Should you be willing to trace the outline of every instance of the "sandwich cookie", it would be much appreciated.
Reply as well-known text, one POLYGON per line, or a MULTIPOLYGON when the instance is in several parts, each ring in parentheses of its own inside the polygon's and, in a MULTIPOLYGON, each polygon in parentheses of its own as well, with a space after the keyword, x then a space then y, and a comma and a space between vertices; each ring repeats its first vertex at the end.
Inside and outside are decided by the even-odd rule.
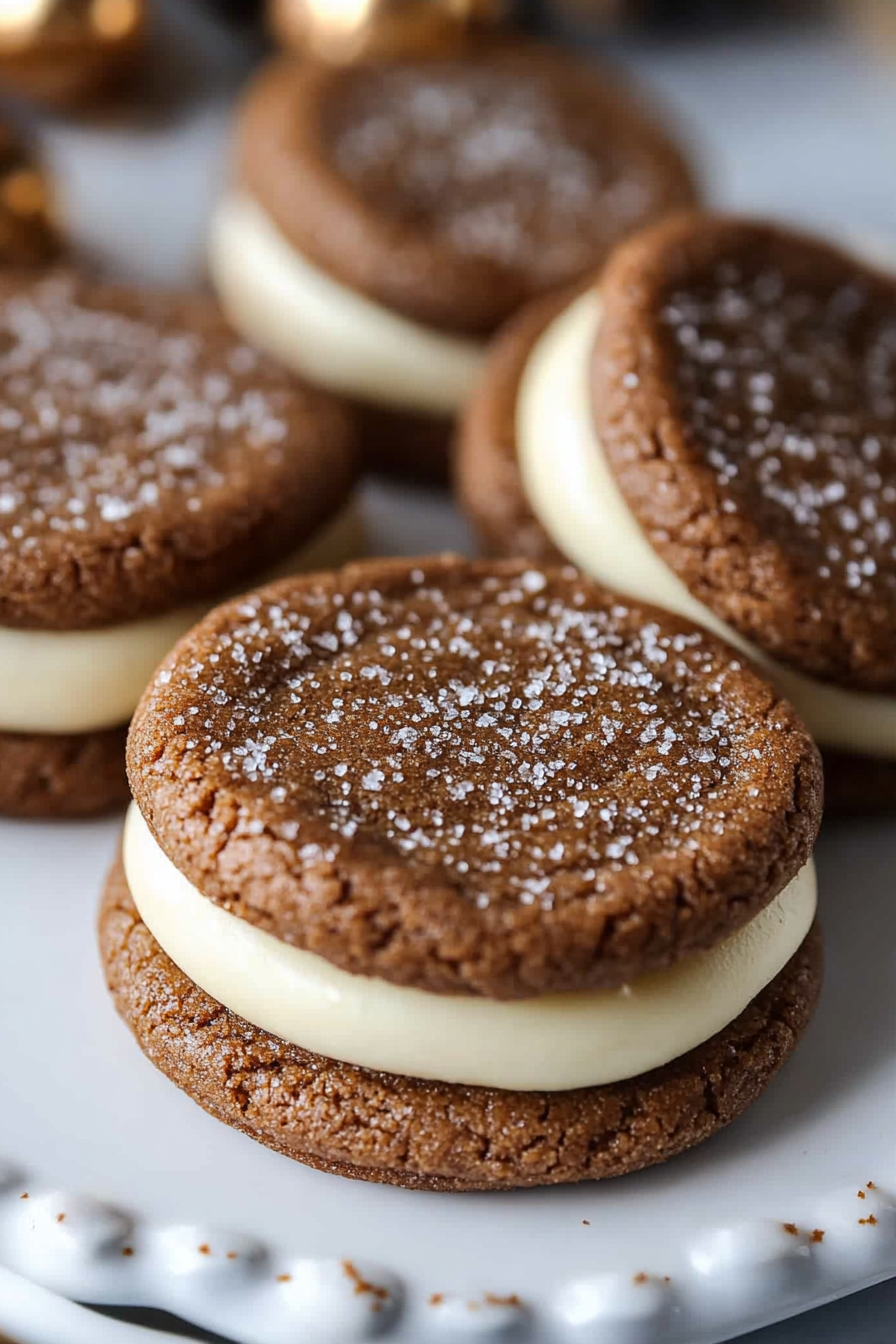
POLYGON ((477 381, 487 337, 526 300, 592 271, 622 235, 695 198, 692 177, 678 149, 626 94, 568 54, 510 38, 482 38, 461 57, 334 68, 284 59, 269 66, 252 88, 238 121, 235 183, 217 211, 211 239, 211 271, 229 317, 248 337, 312 380, 354 400, 362 430, 362 447, 370 467, 444 479, 453 419, 477 381))
POLYGON ((147 22, 146 0, 14 0, 7 2, 0 6, 0 88, 58 109, 86 108, 121 86, 143 49, 147 22))
POLYGON ((350 500, 355 468, 351 425, 325 394, 306 388, 232 334, 213 302, 96 285, 65 271, 34 278, 13 270, 0 273, 0 812, 24 816, 85 815, 127 800, 124 751, 126 724, 161 657, 211 604, 274 569, 333 565, 358 552, 350 500))
POLYGON ((510 326, 499 342, 462 433, 458 478, 467 509, 492 553, 525 553, 536 560, 568 558, 600 581, 684 615, 729 641, 759 665, 796 707, 826 754, 829 805, 840 811, 896 806, 896 283, 838 250, 771 225, 686 214, 646 231, 617 250, 595 287, 530 309, 510 326))
POLYGON ((812 1012, 821 978, 811 854, 821 809, 818 753, 792 709, 726 645, 679 618, 621 599, 566 570, 446 559, 370 563, 277 583, 212 612, 167 657, 136 712, 127 749, 134 802, 101 908, 99 941, 116 1006, 151 1060, 211 1114, 292 1158, 341 1174, 431 1190, 495 1189, 594 1179, 660 1162, 708 1137, 753 1102, 792 1050, 812 1012))

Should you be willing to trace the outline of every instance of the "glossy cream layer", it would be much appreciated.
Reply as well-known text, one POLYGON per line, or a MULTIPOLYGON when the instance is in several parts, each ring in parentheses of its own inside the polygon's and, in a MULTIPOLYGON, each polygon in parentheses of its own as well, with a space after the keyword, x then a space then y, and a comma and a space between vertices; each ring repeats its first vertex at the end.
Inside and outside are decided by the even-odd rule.
POLYGON ((292 947, 211 903, 178 871, 152 836, 136 805, 132 805, 125 825, 124 860, 130 890, 143 921, 172 960, 202 989, 244 1019, 283 1039, 324 1056, 399 1075, 515 1090, 562 1090, 610 1083, 636 1076, 687 1052, 732 1022, 786 964, 803 941, 814 919, 817 882, 811 861, 764 912, 715 949, 691 957, 668 970, 646 976, 623 989, 554 995, 525 1001, 499 1002, 477 997, 446 997, 346 973, 318 956, 292 947))
POLYGON ((783 695, 794 703, 816 740, 823 746, 896 759, 896 698, 847 690, 807 678, 775 662, 702 604, 650 546, 623 496, 594 428, 589 385, 590 358, 600 319, 600 296, 592 289, 572 303, 545 332, 531 354, 521 382, 517 408, 517 442, 520 467, 528 499, 541 524, 564 554, 599 582, 682 615, 729 641, 762 669, 783 695))
POLYGON ((454 337, 412 322, 358 294, 316 268, 288 242, 261 206, 246 195, 234 193, 224 199, 215 214, 210 245, 210 267, 217 292, 231 321, 247 338, 314 383, 343 395, 394 408, 440 416, 454 415, 466 401, 478 378, 484 356, 484 345, 474 340, 454 337))
MULTIPOLYGON (((156 667, 175 643, 215 603, 211 601, 130 623, 83 631, 61 631, 0 628, 0 731, 35 733, 84 733, 127 724, 156 667)), ((255 582, 259 583, 300 571, 336 567, 363 552, 363 529, 356 505, 352 503, 299 550, 255 582)))

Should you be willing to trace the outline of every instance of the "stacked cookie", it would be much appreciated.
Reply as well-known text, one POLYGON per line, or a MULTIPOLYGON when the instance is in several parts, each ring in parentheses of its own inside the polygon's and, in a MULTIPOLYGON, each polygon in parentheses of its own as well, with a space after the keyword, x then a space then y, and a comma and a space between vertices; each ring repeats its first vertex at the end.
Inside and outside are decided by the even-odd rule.
POLYGON ((896 798, 896 551, 896 284, 848 254, 773 226, 693 214, 662 223, 621 246, 590 288, 530 307, 501 337, 466 419, 459 461, 460 492, 488 547, 497 554, 526 554, 538 561, 567 557, 599 580, 695 620, 748 655, 796 705, 826 753, 829 801, 839 810, 891 809, 896 798))
POLYGON ((127 759, 135 800, 102 906, 100 929, 105 972, 118 1009, 152 1061, 213 1115, 283 1153, 326 1171, 431 1190, 501 1189, 611 1176, 664 1160, 712 1135, 757 1097, 796 1044, 815 1003, 821 971, 811 854, 821 811, 819 755, 795 713, 726 644, 686 621, 606 592, 569 570, 450 559, 376 562, 281 582, 220 607, 184 637, 156 674, 134 718, 127 759))
POLYGON ((696 199, 691 172, 672 140, 620 89, 571 54, 514 39, 482 37, 458 58, 384 62, 337 69, 283 59, 261 73, 238 119, 235 183, 216 215, 210 266, 225 308, 236 326, 289 366, 354 403, 369 467, 444 479, 453 422, 478 377, 488 337, 527 300, 592 272, 626 233, 696 199))
POLYGON ((355 552, 349 498, 354 478, 353 442, 345 414, 323 394, 303 387, 236 337, 209 300, 149 294, 94 284, 67 271, 40 275, 10 270, 0 273, 0 812, 23 816, 84 815, 124 802, 127 792, 124 768, 125 732, 131 713, 162 656, 211 604, 275 567, 339 563, 355 552))

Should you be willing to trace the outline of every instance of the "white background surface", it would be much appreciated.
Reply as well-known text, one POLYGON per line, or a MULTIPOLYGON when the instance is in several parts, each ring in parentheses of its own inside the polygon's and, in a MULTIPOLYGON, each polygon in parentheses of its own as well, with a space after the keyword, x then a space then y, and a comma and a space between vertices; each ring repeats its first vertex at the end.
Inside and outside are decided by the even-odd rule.
MULTIPOLYGON (((778 37, 649 49, 620 49, 619 56, 666 101, 694 142, 713 198, 723 204, 795 218, 813 227, 896 238, 896 74, 870 68, 864 53, 822 33, 809 37, 778 37)), ((180 0, 168 6, 168 92, 157 98, 155 111, 106 128, 46 124, 42 131, 73 233, 81 243, 120 271, 163 282, 192 282, 200 274, 205 217, 222 177, 229 101, 246 64, 246 52, 219 35, 199 53, 185 27, 180 0), (185 102, 179 93, 198 73, 205 92, 199 102, 185 102)), ((827 920, 842 936, 822 1019, 790 1078, 758 1112, 710 1150, 709 1171, 731 1151, 744 1148, 753 1166, 743 1177, 753 1188, 773 1163, 790 1106, 800 1110, 805 1144, 823 1154, 824 1167, 847 1169, 850 1137, 859 1148, 865 1136, 832 1125, 838 1094, 824 1098, 812 1081, 825 1066, 862 1073, 865 1086, 896 1036, 890 997, 894 967, 881 957, 896 937, 890 910, 890 881, 896 843, 878 826, 869 855, 860 840, 830 845, 826 899, 839 907, 827 920), (871 978, 858 973, 856 963, 868 952, 871 978), (755 1146, 756 1125, 767 1141, 767 1152, 755 1146), (836 1147, 826 1150, 823 1133, 839 1135, 836 1147), (861 1011, 851 999, 867 990, 861 1011), (837 975, 845 977, 836 999, 837 975)), ((896 1339, 896 1285, 888 1285, 751 1337, 752 1344, 890 1344, 896 1339)), ((71 938, 85 943, 74 997, 84 1024, 99 1023, 104 1050, 112 1040, 123 1074, 140 1071, 140 1085, 163 1127, 171 1117, 171 1145, 175 1149, 184 1102, 160 1079, 143 1077, 142 1062, 108 1017, 84 927, 73 920, 71 938)), ((370 502, 378 549, 392 549, 397 531, 406 552, 459 542, 452 521, 417 507, 397 510, 396 498, 374 493, 370 502)), ((66 1183, 95 1189, 105 1143, 114 1142, 116 1118, 124 1131, 130 1118, 113 1112, 111 1122, 98 1130, 94 1150, 80 1152, 77 1170, 56 1173, 66 1183)), ((66 1110, 45 1096, 29 1095, 14 1127, 42 1131, 48 1155, 66 1110)), ((869 1137, 877 1123, 893 1126, 893 1077, 880 1074, 880 1095, 869 1092, 869 1137)), ((637 1217, 638 1177, 625 1198, 619 1186, 620 1216, 637 1217)), ((209 1147, 223 1159, 230 1143, 246 1141, 219 1128, 209 1147)), ((281 1166, 269 1154, 260 1154, 261 1169, 275 1182, 281 1166)), ((47 975, 46 959, 37 944, 27 950, 39 975, 47 975)), ((683 1193, 684 1165, 676 1164, 668 1179, 683 1193)), ((25 1007, 5 1001, 0 978, 2 1018, 25 1007)), ((84 890, 81 918, 88 921, 93 892, 84 890)), ((808 1181, 799 1198, 813 1196, 808 1181)))

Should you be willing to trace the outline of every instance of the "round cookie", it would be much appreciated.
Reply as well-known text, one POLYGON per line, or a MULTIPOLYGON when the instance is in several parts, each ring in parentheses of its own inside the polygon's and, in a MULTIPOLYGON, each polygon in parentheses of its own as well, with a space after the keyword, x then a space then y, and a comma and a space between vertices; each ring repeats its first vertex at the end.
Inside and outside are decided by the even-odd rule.
POLYGON ((569 570, 540 574, 515 561, 490 565, 446 557, 429 561, 370 561, 327 575, 299 576, 217 609, 180 642, 149 687, 133 719, 128 746, 128 772, 137 804, 164 852, 206 897, 285 942, 320 955, 344 970, 430 991, 510 999, 619 984, 717 943, 766 906, 808 860, 820 818, 821 796, 817 751, 791 708, 720 642, 653 608, 626 606, 569 570))
POLYGON ((791 1050, 813 1008, 821 975, 811 854, 822 811, 819 754, 791 708, 725 645, 685 621, 602 590, 569 568, 536 570, 519 561, 486 563, 450 557, 368 562, 279 582, 217 608, 184 637, 158 670, 131 723, 127 764, 135 799, 100 914, 100 941, 108 982, 118 1008, 151 1060, 210 1112, 294 1158, 342 1174, 430 1189, 488 1189, 594 1179, 662 1161, 707 1137, 753 1101, 791 1050))
POLYGON ((125 800, 121 753, 125 725, 153 669, 172 643, 211 603, 277 565, 332 561, 321 542, 347 525, 341 521, 356 474, 349 418, 326 394, 307 388, 235 336, 212 301, 100 285, 69 271, 33 272, 0 270, 0 762, 2 811, 62 813, 96 811, 125 800))
POLYGON ((352 443, 344 414, 326 395, 299 384, 235 336, 212 301, 106 286, 64 270, 44 277, 0 271, 0 461, 2 538, 0 549, 0 625, 59 630, 83 629, 137 619, 223 592, 265 569, 324 524, 344 502, 353 479, 352 443))
POLYGON ((896 282, 827 245, 771 226, 724 219, 679 219, 619 249, 600 281, 604 312, 592 359, 595 424, 622 492, 653 548, 702 603, 765 652, 809 675, 855 689, 896 691, 896 569, 891 541, 896 515, 896 282))
POLYGON ((164 953, 135 910, 119 860, 108 877, 100 915, 99 936, 104 971, 116 1008, 151 1061, 208 1113, 282 1154, 332 1174, 431 1191, 493 1190, 603 1179, 665 1161, 707 1139, 735 1119, 760 1095, 795 1047, 815 1008, 821 981, 821 940, 815 928, 785 968, 733 1023, 690 1053, 634 1081, 558 1093, 516 1093, 481 1087, 461 1087, 379 1073, 327 1059, 280 1040, 232 1014, 194 984, 164 953))
POLYGON ((20 5, 0 23, 0 86, 13 93, 56 109, 85 108, 122 86, 144 46, 147 13, 145 0, 49 0, 49 4, 20 5))
POLYGON ((555 309, 533 305, 503 332, 463 426, 456 470, 463 501, 489 551, 499 555, 524 551, 535 560, 566 554, 601 580, 681 612, 730 639, 759 662, 803 713, 844 784, 829 791, 837 810, 880 810, 896 776, 896 703, 892 696, 892 644, 896 636, 896 569, 888 540, 896 519, 896 480, 893 476, 896 416, 896 283, 844 253, 773 226, 687 214, 658 225, 619 247, 591 293, 561 301, 555 309), (847 758, 873 759, 873 773, 847 768, 847 758), (539 444, 551 440, 551 454, 539 468, 539 444))
POLYGON ((451 422, 474 384, 488 336, 526 300, 594 271, 620 236, 696 198, 690 171, 670 138, 618 87, 567 53, 508 37, 484 38, 462 57, 333 68, 281 59, 261 74, 245 103, 238 127, 235 186, 220 208, 212 238, 211 267, 219 292, 234 322, 292 366, 358 402, 363 426, 369 405, 395 412, 394 445, 372 433, 371 463, 404 471, 416 459, 417 475, 444 475, 451 422), (433 424, 428 444, 415 438, 421 415, 433 424))

